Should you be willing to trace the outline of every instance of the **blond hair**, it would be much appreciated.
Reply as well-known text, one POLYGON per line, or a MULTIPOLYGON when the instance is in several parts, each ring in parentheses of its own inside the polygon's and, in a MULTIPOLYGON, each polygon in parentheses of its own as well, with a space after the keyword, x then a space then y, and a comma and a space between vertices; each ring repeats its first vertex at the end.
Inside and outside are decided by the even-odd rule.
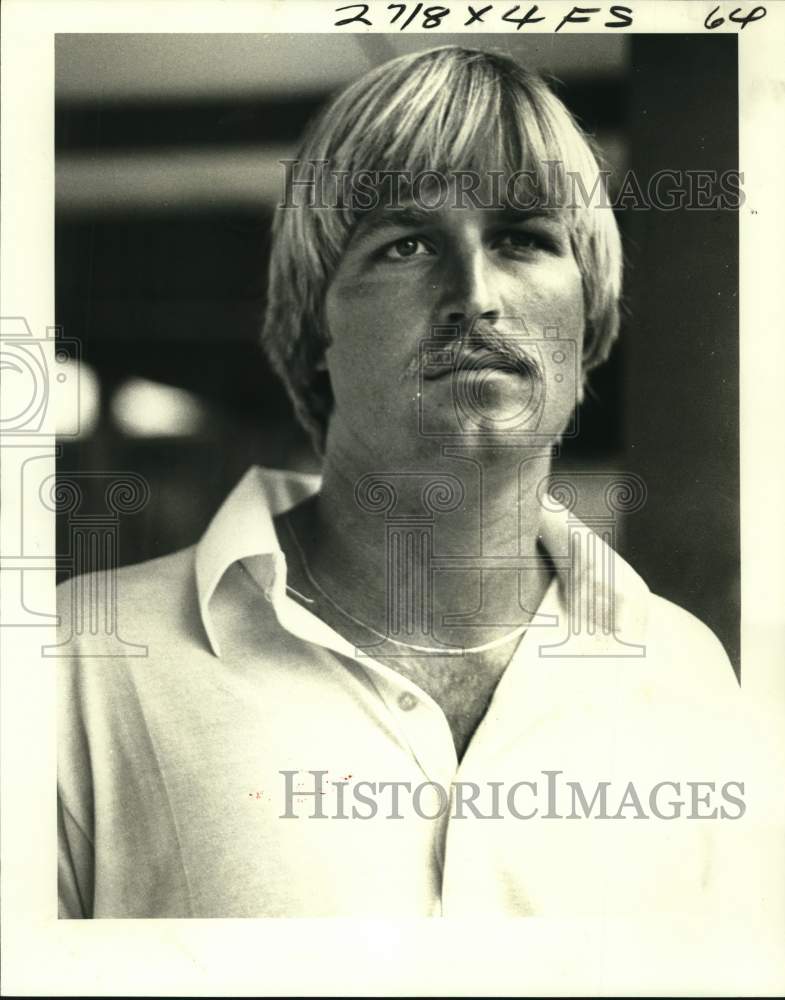
MULTIPOLYGON (((543 184, 554 182, 547 164, 559 162, 557 196, 568 225, 573 252, 582 275, 586 318, 583 359, 584 374, 605 360, 618 333, 622 267, 621 243, 613 212, 567 198, 565 175, 577 176, 594 185, 600 173, 598 153, 562 103, 541 80, 507 56, 491 52, 448 46, 395 58, 365 74, 337 96, 308 129, 297 158, 308 165, 320 161, 325 171, 368 172, 406 171, 413 175, 431 170, 448 175, 457 171, 531 171, 543 184)), ((353 205, 323 209, 302 204, 278 207, 274 221, 266 312, 261 341, 271 365, 286 385, 298 418, 322 454, 332 405, 332 392, 321 362, 330 340, 322 312, 328 286, 362 211, 353 205)))

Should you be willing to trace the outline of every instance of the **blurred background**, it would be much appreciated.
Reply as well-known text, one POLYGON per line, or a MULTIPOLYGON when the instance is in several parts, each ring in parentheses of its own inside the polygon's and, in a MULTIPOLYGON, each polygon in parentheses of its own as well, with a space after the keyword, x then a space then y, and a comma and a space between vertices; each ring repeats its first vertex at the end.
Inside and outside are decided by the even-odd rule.
MULTIPOLYGON (((612 172, 612 190, 630 168, 644 181, 659 169, 738 169, 736 36, 347 34, 343 35, 70 35, 56 37, 56 322, 80 353, 80 420, 61 438, 60 472, 133 471, 150 482, 151 500, 142 511, 123 519, 119 536, 121 565, 162 555, 195 542, 224 498, 250 464, 318 471, 318 466, 281 387, 268 369, 257 345, 264 305, 270 222, 281 184, 280 158, 294 156, 302 129, 331 95, 372 66, 403 52, 451 43, 501 49, 550 78, 556 91, 601 146, 612 172)), ((577 438, 565 442, 558 463, 565 470, 636 473, 648 486, 648 503, 619 524, 618 549, 654 590, 691 611, 713 628, 739 671, 738 223, 731 210, 621 211, 617 212, 626 251, 625 320, 612 360, 593 375, 577 438)), ((58 552, 68 551, 68 523, 58 523, 58 552)))

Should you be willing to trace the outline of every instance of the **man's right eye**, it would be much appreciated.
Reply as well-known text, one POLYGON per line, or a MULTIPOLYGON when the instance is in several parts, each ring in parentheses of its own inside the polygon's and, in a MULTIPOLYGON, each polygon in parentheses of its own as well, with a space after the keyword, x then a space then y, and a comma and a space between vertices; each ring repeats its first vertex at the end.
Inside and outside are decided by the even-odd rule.
POLYGON ((389 260, 402 260, 420 256, 429 255, 433 252, 421 238, 415 237, 404 237, 396 241, 385 248, 382 253, 383 258, 389 260))

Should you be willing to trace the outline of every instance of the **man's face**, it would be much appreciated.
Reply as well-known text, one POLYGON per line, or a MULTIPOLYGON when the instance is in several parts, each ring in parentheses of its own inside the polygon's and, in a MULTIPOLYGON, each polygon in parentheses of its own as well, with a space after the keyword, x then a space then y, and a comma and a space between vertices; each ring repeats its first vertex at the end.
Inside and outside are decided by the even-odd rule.
POLYGON ((464 440, 502 443, 512 435, 538 434, 538 440, 557 438, 567 424, 580 392, 580 361, 585 320, 582 282, 565 222, 556 214, 454 206, 452 192, 442 208, 425 211, 421 208, 389 210, 367 218, 357 227, 329 287, 325 307, 331 342, 326 358, 335 401, 328 440, 388 465, 438 453, 439 444, 464 440), (420 350, 423 341, 436 335, 435 350, 420 350))

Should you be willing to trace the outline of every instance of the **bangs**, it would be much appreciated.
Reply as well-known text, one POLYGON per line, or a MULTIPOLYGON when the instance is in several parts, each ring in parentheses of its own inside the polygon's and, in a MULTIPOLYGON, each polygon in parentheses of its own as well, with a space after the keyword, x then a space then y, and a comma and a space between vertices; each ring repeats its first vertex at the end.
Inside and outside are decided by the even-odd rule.
MULTIPOLYGON (((567 176, 580 175, 592 189, 600 171, 594 152, 566 109, 538 77, 533 76, 507 56, 449 46, 413 57, 406 56, 375 69, 338 97, 304 141, 299 162, 319 175, 320 188, 328 193, 329 210, 315 212, 333 264, 338 259, 346 238, 370 207, 346 196, 347 184, 364 177, 364 191, 373 195, 373 208, 397 207, 410 198, 414 180, 428 175, 449 181, 454 174, 474 175, 480 188, 496 175, 494 207, 505 208, 524 197, 526 206, 562 210, 568 229, 575 231, 584 206, 576 204, 567 176), (395 196, 391 196, 391 178, 395 184, 395 196)), ((584 225, 593 228, 592 220, 584 219, 584 225)))
POLYGON ((357 118, 338 144, 325 152, 326 158, 340 170, 404 171, 408 173, 500 170, 507 172, 536 168, 546 150, 542 134, 534 122, 525 123, 518 120, 513 96, 497 74, 490 72, 487 63, 468 57, 462 73, 454 60, 447 62, 438 60, 419 66, 406 67, 404 80, 385 78, 379 92, 371 85, 355 107, 357 118))

